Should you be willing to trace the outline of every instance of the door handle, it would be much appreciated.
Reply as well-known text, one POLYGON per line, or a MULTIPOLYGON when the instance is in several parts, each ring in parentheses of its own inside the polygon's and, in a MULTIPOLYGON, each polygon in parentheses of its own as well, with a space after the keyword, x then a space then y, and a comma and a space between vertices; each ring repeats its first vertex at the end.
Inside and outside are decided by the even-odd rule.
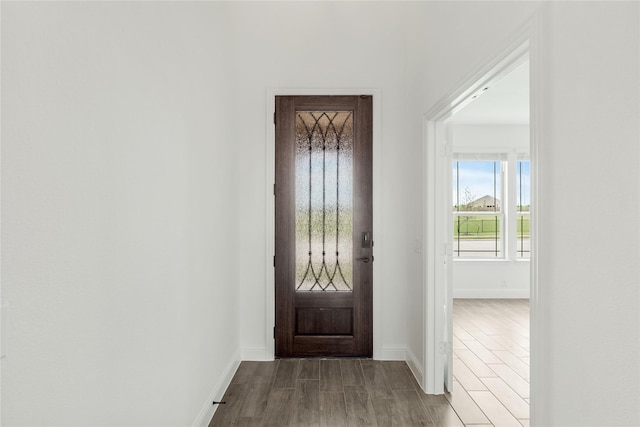
POLYGON ((361 261, 365 263, 368 263, 370 260, 371 259, 367 256, 363 257, 356 258, 356 261, 361 261))

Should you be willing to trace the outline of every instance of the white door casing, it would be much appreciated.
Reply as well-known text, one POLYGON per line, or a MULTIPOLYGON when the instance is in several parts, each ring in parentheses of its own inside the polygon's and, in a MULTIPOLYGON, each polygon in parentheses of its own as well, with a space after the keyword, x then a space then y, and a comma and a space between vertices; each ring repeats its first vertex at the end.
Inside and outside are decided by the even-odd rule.
MULTIPOLYGON (((534 32, 539 24, 540 16, 535 16, 531 21, 509 38, 505 46, 489 59, 487 63, 469 76, 458 88, 442 99, 424 116, 423 176, 425 188, 424 207, 424 227, 425 257, 423 276, 425 291, 425 351, 423 389, 430 394, 442 394, 446 389, 451 391, 453 383, 452 370, 452 327, 453 323, 452 312, 453 301, 452 290, 452 225, 451 174, 452 154, 450 149, 447 120, 471 101, 473 96, 482 92, 483 88, 501 79, 527 60, 532 64, 532 82, 535 77, 538 53, 531 50, 534 32)), ((536 86, 530 90, 532 115, 530 124, 532 172, 531 293, 532 325, 536 325, 534 317, 537 291, 535 252, 535 213, 537 165, 536 158, 536 140, 538 124, 535 119, 536 86)), ((532 353, 535 347, 535 335, 532 335, 532 353)))

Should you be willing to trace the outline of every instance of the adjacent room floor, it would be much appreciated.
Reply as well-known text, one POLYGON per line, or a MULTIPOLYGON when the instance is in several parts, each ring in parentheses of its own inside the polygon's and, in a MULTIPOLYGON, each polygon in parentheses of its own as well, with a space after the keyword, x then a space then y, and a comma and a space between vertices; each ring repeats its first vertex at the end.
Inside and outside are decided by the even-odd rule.
POLYGON ((358 359, 283 359, 270 362, 242 362, 222 400, 227 403, 219 406, 210 426, 244 425, 249 426, 410 426, 422 425, 435 426, 491 425, 498 426, 529 426, 529 309, 528 300, 454 300, 454 389, 452 394, 436 396, 423 394, 405 362, 358 359))
POLYGON ((455 299, 454 304, 454 338, 453 342, 454 362, 454 392, 447 396, 451 404, 460 418, 466 425, 529 426, 529 301, 525 299, 455 299))

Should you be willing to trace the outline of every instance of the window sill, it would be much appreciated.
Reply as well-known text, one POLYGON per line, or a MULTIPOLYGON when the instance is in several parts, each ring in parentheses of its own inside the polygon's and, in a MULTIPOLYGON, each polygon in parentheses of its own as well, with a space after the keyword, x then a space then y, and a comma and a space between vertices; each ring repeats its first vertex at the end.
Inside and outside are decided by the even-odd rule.
POLYGON ((479 262, 499 263, 502 262, 530 262, 530 259, 511 259, 501 258, 497 259, 485 258, 453 258, 452 260, 454 263, 479 262))

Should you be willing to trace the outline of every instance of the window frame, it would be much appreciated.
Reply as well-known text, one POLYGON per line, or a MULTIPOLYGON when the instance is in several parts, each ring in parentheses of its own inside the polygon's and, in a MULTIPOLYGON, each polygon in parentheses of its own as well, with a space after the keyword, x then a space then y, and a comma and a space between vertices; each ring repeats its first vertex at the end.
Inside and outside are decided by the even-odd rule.
MULTIPOLYGON (((464 216, 478 216, 499 217, 499 238, 496 240, 498 248, 495 256, 461 256, 459 247, 459 236, 452 235, 453 261, 463 260, 468 261, 498 261, 507 259, 507 244, 505 240, 506 220, 504 200, 505 200, 505 180, 506 162, 507 158, 504 153, 468 153, 455 151, 453 154, 452 163, 452 172, 451 176, 453 180, 453 164, 456 162, 493 162, 499 164, 499 191, 492 196, 500 202, 500 209, 492 211, 468 211, 452 210, 452 218, 464 216)), ((459 208, 458 205, 452 205, 453 209, 459 208)))
MULTIPOLYGON (((523 251, 519 250, 522 246, 520 242, 521 237, 517 230, 520 216, 528 218, 529 226, 530 228, 531 220, 530 212, 531 210, 531 200, 529 200, 529 210, 525 211, 519 210, 521 203, 518 185, 522 182, 518 178, 519 171, 518 166, 518 162, 529 162, 529 191, 531 194, 531 179, 530 175, 531 165, 531 161, 528 155, 520 153, 516 157, 514 164, 515 183, 516 187, 514 207, 515 215, 514 219, 515 223, 514 231, 515 235, 515 245, 513 257, 517 261, 530 261, 530 246, 526 253, 528 253, 527 257, 522 256, 523 251)), ((529 243, 531 238, 530 229, 529 228, 529 243)))
MULTIPOLYGON (((521 240, 517 229, 519 217, 528 217, 530 225, 530 211, 519 211, 518 188, 518 162, 523 161, 531 162, 529 154, 516 151, 506 152, 501 150, 482 152, 471 150, 460 150, 454 149, 451 161, 451 178, 453 182, 456 161, 494 161, 500 163, 500 191, 495 197, 501 202, 500 211, 456 211, 456 201, 452 199, 451 233, 452 251, 452 261, 457 262, 475 262, 479 261, 500 262, 505 261, 530 262, 530 256, 524 257, 520 249, 521 240), (455 217, 462 216, 498 216, 500 223, 500 256, 489 256, 485 257, 473 256, 466 257, 456 250, 458 238, 455 234, 455 217)), ((452 191, 456 188, 452 185, 452 191)), ((530 248, 526 253, 530 254, 530 248)), ((529 177, 529 186, 531 182, 529 177)))

